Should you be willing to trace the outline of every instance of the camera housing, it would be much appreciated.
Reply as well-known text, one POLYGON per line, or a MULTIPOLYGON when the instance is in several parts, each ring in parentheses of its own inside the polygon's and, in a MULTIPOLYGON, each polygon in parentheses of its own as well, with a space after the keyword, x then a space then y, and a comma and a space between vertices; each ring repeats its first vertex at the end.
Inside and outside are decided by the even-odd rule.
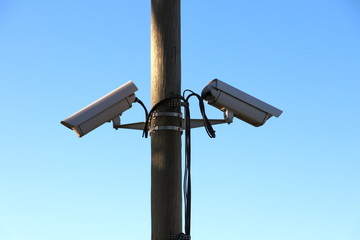
POLYGON ((96 128, 105 123, 113 120, 114 124, 119 124, 120 120, 119 117, 123 112, 132 107, 132 104, 136 99, 135 93, 138 89, 135 84, 131 81, 128 82, 109 93, 92 103, 70 116, 62 121, 60 123, 72 130, 74 130, 78 137, 82 137, 96 128))
POLYGON ((203 89, 201 95, 203 99, 207 101, 207 103, 215 107, 224 112, 229 111, 233 113, 235 117, 248 123, 256 127, 262 126, 269 118, 273 116, 278 117, 281 115, 282 111, 252 96, 236 88, 217 79, 214 79, 207 84, 203 89))

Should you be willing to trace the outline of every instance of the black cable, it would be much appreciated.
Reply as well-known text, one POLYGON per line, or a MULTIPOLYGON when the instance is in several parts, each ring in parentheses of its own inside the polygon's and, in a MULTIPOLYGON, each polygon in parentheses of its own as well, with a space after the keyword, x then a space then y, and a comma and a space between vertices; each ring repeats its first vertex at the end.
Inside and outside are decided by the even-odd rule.
POLYGON ((142 101, 136 97, 135 100, 135 102, 139 103, 144 109, 145 113, 145 119, 147 119, 148 115, 148 111, 146 107, 142 101))
POLYGON ((199 100, 199 105, 205 127, 206 130, 210 138, 214 138, 216 137, 215 132, 215 130, 213 129, 211 124, 206 115, 203 100, 200 96, 198 96, 199 100))
POLYGON ((188 101, 190 97, 195 96, 198 98, 199 102, 199 104, 200 112, 202 116, 205 129, 210 138, 214 138, 216 137, 215 132, 215 130, 213 129, 211 124, 206 115, 205 110, 204 104, 203 101, 204 101, 202 97, 199 95, 190 90, 185 90, 184 93, 187 91, 191 92, 192 93, 188 95, 185 100, 188 101))
POLYGON ((190 122, 191 120, 189 106, 189 100, 192 96, 196 96, 198 98, 199 102, 200 111, 202 115, 204 123, 204 126, 208 134, 211 138, 215 137, 215 132, 212 127, 206 115, 203 100, 199 95, 190 90, 185 90, 183 93, 183 98, 185 99, 184 104, 185 120, 185 159, 184 182, 184 194, 185 216, 185 234, 190 237, 191 223, 191 126, 190 122), (185 93, 190 91, 190 94, 185 98, 185 93))
POLYGON ((190 116, 189 103, 186 101, 184 105, 185 119, 185 160, 184 181, 184 193, 185 215, 185 234, 190 237, 191 215, 191 131, 190 120, 191 120, 190 116))
POLYGON ((191 94, 195 94, 192 90, 188 89, 185 89, 183 92, 182 96, 185 98, 185 94, 186 92, 190 92, 191 94))

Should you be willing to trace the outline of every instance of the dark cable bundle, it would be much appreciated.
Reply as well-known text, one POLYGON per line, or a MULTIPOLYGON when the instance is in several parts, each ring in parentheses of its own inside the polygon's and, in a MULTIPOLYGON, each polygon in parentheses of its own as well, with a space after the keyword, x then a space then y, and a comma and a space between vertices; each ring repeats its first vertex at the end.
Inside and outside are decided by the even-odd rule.
POLYGON ((135 101, 136 102, 140 104, 144 109, 145 113, 145 120, 147 120, 148 116, 148 112, 146 107, 142 101, 140 99, 136 98, 135 101))
MULTIPOLYGON (((211 124, 206 115, 203 100, 199 95, 190 90, 186 90, 183 92, 183 96, 175 96, 164 99, 159 102, 153 106, 153 107, 148 114, 146 110, 146 121, 144 127, 143 133, 143 137, 148 138, 148 128, 151 116, 158 107, 162 104, 169 100, 175 99, 179 99, 183 102, 184 110, 184 116, 185 122, 184 126, 185 136, 185 164, 184 175, 183 188, 184 194, 185 216, 185 234, 182 233, 178 235, 176 235, 176 239, 190 239, 191 212, 191 122, 189 104, 189 100, 193 95, 199 100, 199 104, 200 112, 202 116, 205 129, 210 138, 215 138, 215 132, 211 125, 211 124), (190 93, 185 99, 185 93, 190 91, 190 93)), ((141 104, 141 100, 139 103, 141 104)))
POLYGON ((189 236, 190 236, 190 231, 191 209, 191 137, 190 114, 189 105, 187 101, 184 105, 185 129, 185 160, 184 179, 183 188, 184 194, 185 216, 185 234, 189 236))
POLYGON ((186 101, 188 101, 190 97, 195 96, 198 98, 199 102, 199 104, 200 112, 202 116, 205 129, 207 132, 210 138, 215 138, 215 133, 214 129, 213 129, 211 124, 206 115, 205 110, 203 99, 200 95, 197 94, 190 90, 185 90, 183 94, 183 95, 188 91, 192 93, 186 98, 186 101))
POLYGON ((199 102, 200 111, 203 118, 204 126, 210 138, 215 138, 215 132, 212 127, 210 122, 207 117, 205 111, 203 100, 199 95, 190 90, 185 90, 183 94, 183 98, 185 99, 184 106, 185 130, 185 159, 184 182, 183 186, 184 190, 184 194, 185 216, 185 235, 190 237, 191 213, 191 124, 191 120, 189 106, 189 100, 192 96, 196 96, 198 98, 199 102), (190 91, 190 94, 185 98, 185 93, 190 91))

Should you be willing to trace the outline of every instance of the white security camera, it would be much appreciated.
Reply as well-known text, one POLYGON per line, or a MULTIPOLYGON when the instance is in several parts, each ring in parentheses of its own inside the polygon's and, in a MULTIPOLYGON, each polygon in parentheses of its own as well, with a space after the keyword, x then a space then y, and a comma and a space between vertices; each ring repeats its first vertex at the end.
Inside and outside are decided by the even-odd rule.
POLYGON ((123 112, 132 107, 132 103, 135 101, 136 97, 134 93, 138 89, 132 81, 130 81, 116 89, 99 99, 82 109, 72 115, 61 122, 65 126, 75 131, 78 136, 81 137, 103 124, 112 120, 114 124, 119 125, 120 123, 120 117, 123 112))
POLYGON ((256 127, 261 126, 272 116, 278 117, 281 115, 282 111, 254 97, 221 81, 217 79, 214 79, 207 84, 202 91, 202 98, 206 100, 208 104, 209 104, 223 111, 228 111, 233 112, 234 116, 256 127))

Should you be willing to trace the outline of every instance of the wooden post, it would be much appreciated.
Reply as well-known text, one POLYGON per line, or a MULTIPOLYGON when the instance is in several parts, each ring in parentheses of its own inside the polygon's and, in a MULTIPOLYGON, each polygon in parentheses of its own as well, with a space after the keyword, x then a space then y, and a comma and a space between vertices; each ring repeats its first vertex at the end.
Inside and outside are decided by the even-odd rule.
MULTIPOLYGON (((160 130, 151 133, 151 205, 152 227, 152 240, 168 240, 169 234, 177 234, 181 232, 182 228, 182 192, 181 188, 182 184, 181 167, 181 132, 174 130, 160 130)), ((180 20, 180 0, 151 0, 151 82, 152 106, 162 100, 166 98, 181 94, 181 77, 180 20)), ((163 116, 152 120, 152 125, 161 126, 180 126, 179 118, 171 116, 163 116)), ((181 112, 179 100, 172 100, 158 107, 159 112, 181 112)))

